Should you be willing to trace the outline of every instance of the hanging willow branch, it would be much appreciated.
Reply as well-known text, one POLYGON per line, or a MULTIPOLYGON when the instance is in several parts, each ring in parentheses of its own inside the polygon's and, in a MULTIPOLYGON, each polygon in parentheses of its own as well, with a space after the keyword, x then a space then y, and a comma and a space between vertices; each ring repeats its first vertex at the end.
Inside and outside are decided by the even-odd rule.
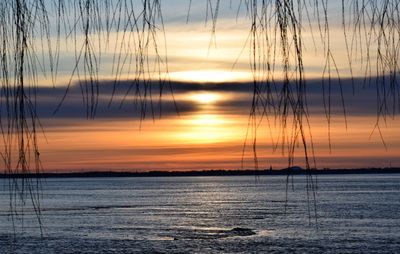
POLYGON ((38 141, 38 136, 42 129, 36 109, 36 94, 40 78, 49 76, 55 86, 59 72, 60 54, 62 47, 73 52, 73 62, 66 91, 55 111, 59 109, 68 95, 68 91, 73 82, 77 82, 81 89, 83 106, 86 110, 86 118, 93 118, 96 114, 99 96, 99 84, 102 55, 113 46, 113 73, 115 78, 113 95, 124 72, 129 74, 126 79, 133 80, 130 88, 126 92, 126 97, 132 93, 142 120, 149 109, 154 117, 151 79, 158 78, 159 97, 161 98, 165 77, 164 73, 168 73, 167 67, 166 48, 158 49, 157 42, 159 33, 163 34, 164 26, 161 11, 161 3, 157 0, 134 1, 124 0, 115 1, 111 0, 6 0, 0 2, 0 39, 1 64, 0 125, 3 140, 0 152, 4 163, 5 173, 9 175, 10 205, 10 212, 13 224, 16 217, 22 218, 24 206, 29 199, 41 229, 40 202, 40 180, 29 175, 38 173, 42 170, 38 141))
MULTIPOLYGON (((258 165, 256 148, 258 129, 264 118, 271 129, 271 123, 280 130, 279 140, 271 140, 288 158, 288 169, 294 165, 296 150, 302 150, 306 169, 316 168, 312 135, 307 104, 307 81, 304 60, 304 42, 302 36, 305 30, 312 35, 313 46, 322 45, 323 69, 321 75, 321 83, 323 90, 323 104, 328 125, 329 148, 331 149, 331 103, 332 82, 333 78, 338 79, 344 119, 347 129, 347 115, 341 79, 344 75, 353 79, 356 73, 364 73, 365 85, 372 85, 370 80, 375 80, 377 99, 377 118, 374 130, 378 131, 384 142, 380 128, 381 120, 385 121, 388 116, 394 117, 400 109, 400 96, 397 74, 399 70, 398 60, 400 56, 400 22, 399 1, 393 0, 377 1, 353 0, 341 1, 342 26, 348 63, 348 73, 342 74, 336 62, 335 53, 332 48, 332 25, 329 15, 332 6, 340 4, 326 1, 284 0, 269 1, 252 0, 245 1, 251 23, 248 44, 250 51, 250 67, 253 73, 253 99, 250 112, 249 126, 252 131, 254 163, 257 169, 258 165)), ((313 195, 306 195, 315 199, 316 181, 314 176, 307 174, 307 191, 311 191, 313 195)), ((309 217, 312 210, 309 206, 309 217)))

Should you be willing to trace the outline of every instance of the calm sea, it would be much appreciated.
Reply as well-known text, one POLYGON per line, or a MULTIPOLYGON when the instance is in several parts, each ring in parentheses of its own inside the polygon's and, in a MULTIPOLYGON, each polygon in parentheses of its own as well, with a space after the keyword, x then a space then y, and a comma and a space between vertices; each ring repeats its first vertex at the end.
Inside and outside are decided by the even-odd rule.
POLYGON ((19 253, 288 253, 400 253, 400 174, 380 175, 331 175, 319 176, 316 200, 317 222, 313 213, 314 205, 312 194, 307 195, 306 180, 304 176, 295 176, 288 189, 286 202, 286 176, 262 176, 257 179, 253 176, 213 177, 110 178, 88 178, 48 179, 43 182, 41 205, 44 234, 42 238, 35 217, 28 204, 25 208, 23 218, 15 221, 15 238, 8 214, 9 201, 8 188, 3 179, 0 194, 0 253, 14 252, 19 253), (312 215, 310 220, 309 207, 312 215))

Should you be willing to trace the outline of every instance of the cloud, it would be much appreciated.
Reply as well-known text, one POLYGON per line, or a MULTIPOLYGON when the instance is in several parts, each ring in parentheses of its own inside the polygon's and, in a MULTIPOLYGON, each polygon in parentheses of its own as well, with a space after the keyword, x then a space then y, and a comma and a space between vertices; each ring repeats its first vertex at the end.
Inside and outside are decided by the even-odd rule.
MULTIPOLYGON (((138 119, 142 110, 148 118, 167 117, 171 115, 189 114, 200 110, 201 105, 186 95, 205 92, 216 93, 220 94, 223 99, 215 102, 214 108, 215 112, 224 112, 228 114, 248 114, 251 104, 253 89, 253 83, 224 83, 212 84, 176 82, 165 83, 161 85, 156 82, 148 83, 146 88, 144 84, 137 85, 132 81, 121 81, 117 82, 104 80, 98 83, 98 100, 96 118, 121 118, 138 119), (146 91, 146 98, 143 97, 146 91)), ((322 80, 307 80, 306 85, 307 104, 311 117, 316 114, 324 114, 330 110, 331 115, 344 115, 343 102, 347 116, 372 116, 376 114, 379 102, 377 98, 377 88, 381 89, 383 85, 388 89, 389 84, 384 84, 382 79, 371 78, 368 82, 361 78, 357 79, 332 79, 330 85, 326 80, 323 85, 322 80)), ((86 118, 86 99, 90 98, 91 94, 86 94, 86 88, 83 83, 76 83, 69 88, 66 97, 57 113, 54 112, 66 92, 67 87, 39 87, 37 93, 37 112, 40 118, 86 118)), ((282 82, 278 81, 270 85, 273 92, 272 96, 276 99, 283 86, 282 82)), ((386 104, 380 104, 390 109, 393 105, 388 95, 386 104)), ((290 85, 290 88, 295 95, 295 85, 290 85)))

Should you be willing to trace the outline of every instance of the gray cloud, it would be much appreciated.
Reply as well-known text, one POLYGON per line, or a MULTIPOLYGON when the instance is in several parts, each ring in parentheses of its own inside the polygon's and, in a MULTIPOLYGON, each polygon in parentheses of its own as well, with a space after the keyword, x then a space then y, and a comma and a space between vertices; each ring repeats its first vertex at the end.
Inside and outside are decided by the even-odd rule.
MULTIPOLYGON (((114 98, 110 105, 111 98, 114 88, 114 81, 100 81, 96 118, 139 118, 142 109, 145 113, 147 118, 174 115, 194 112, 199 110, 200 105, 195 102, 183 98, 185 94, 207 91, 212 92, 234 94, 233 99, 217 101, 214 107, 220 112, 239 114, 247 114, 250 110, 253 88, 253 83, 222 83, 210 84, 175 82, 166 83, 161 86, 155 82, 148 84, 147 93, 147 98, 140 103, 135 102, 136 86, 132 81, 120 81, 116 84, 114 98), (172 99, 173 94, 176 98, 175 103, 172 99), (126 100, 121 99, 126 95, 128 95, 126 100), (162 96, 160 101, 160 88, 162 96), (149 99, 152 94, 152 100, 149 99)), ((346 112, 349 116, 356 115, 376 115, 378 102, 377 97, 377 86, 380 90, 384 85, 388 89, 389 84, 382 83, 383 79, 372 78, 367 82, 363 79, 341 79, 343 80, 333 79, 329 85, 326 80, 324 86, 319 79, 307 81, 307 103, 310 114, 325 114, 325 109, 328 110, 330 100, 331 115, 338 115, 343 114, 342 97, 343 96, 346 112)), ((54 88, 40 87, 37 92, 37 114, 43 118, 86 118, 86 108, 80 84, 74 84, 69 89, 65 100, 57 113, 54 112, 66 92, 66 87, 58 87, 54 88)), ((270 85, 275 99, 282 87, 281 82, 276 82, 270 85)), ((386 105, 389 109, 393 107, 393 102, 388 95, 388 100, 386 105)), ((142 83, 139 88, 143 97, 144 86, 142 83)), ((295 86, 290 88, 295 92, 295 86)))

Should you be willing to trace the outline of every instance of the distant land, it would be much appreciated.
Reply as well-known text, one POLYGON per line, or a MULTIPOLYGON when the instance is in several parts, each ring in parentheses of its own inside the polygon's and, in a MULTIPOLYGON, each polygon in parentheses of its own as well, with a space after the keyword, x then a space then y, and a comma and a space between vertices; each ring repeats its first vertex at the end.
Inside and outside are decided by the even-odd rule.
POLYGON ((0 178, 61 178, 86 177, 173 177, 196 176, 232 176, 255 175, 300 175, 311 174, 315 175, 334 174, 375 174, 396 173, 400 173, 400 168, 366 168, 344 169, 317 169, 305 170, 297 166, 278 170, 262 169, 264 170, 213 170, 191 171, 158 171, 136 172, 99 171, 52 173, 42 173, 20 174, 0 174, 0 178))

